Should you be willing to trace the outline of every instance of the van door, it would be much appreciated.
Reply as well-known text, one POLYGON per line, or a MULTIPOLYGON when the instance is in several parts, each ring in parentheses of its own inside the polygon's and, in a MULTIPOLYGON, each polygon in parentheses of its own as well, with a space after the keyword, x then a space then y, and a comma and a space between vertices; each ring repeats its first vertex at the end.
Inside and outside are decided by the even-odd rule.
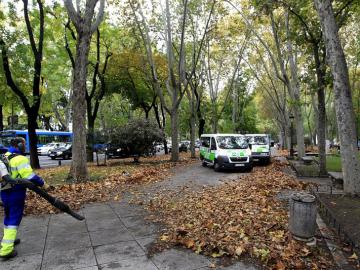
POLYGON ((209 161, 212 163, 214 163, 216 153, 217 149, 216 142, 214 137, 211 138, 210 152, 209 157, 209 161))
POLYGON ((210 137, 201 137, 201 141, 200 154, 204 160, 209 161, 210 149, 210 137))

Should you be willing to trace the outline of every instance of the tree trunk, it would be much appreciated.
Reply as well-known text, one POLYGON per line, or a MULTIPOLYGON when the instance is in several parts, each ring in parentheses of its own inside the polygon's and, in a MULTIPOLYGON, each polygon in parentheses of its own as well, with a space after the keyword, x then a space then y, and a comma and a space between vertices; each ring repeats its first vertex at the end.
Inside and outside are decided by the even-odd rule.
POLYGON ((87 162, 94 162, 94 157, 93 153, 94 149, 94 135, 95 127, 94 129, 95 123, 95 119, 92 119, 94 118, 88 116, 88 122, 87 141, 87 162))
POLYGON ((3 105, 0 105, 0 131, 3 131, 4 127, 3 122, 3 105))
POLYGON ((313 119, 315 124, 315 127, 313 133, 313 138, 314 145, 316 145, 318 144, 317 140, 319 124, 319 107, 316 102, 314 96, 312 96, 312 102, 314 110, 314 115, 313 119))
POLYGON ((297 148, 298 158, 301 158, 305 156, 305 150, 304 137, 303 118, 302 116, 301 107, 297 105, 294 108, 294 117, 296 128, 296 134, 297 148))
POLYGON ((280 140, 281 148, 282 150, 286 149, 286 133, 284 128, 283 127, 280 133, 280 140))
POLYGON ((234 130, 236 130, 239 125, 238 121, 239 121, 238 117, 239 113, 238 114, 239 102, 239 95, 237 87, 233 87, 233 91, 232 110, 232 121, 234 130))
POLYGON ((343 49, 342 49, 334 14, 330 0, 315 0, 315 5, 320 19, 326 51, 334 82, 334 95, 337 123, 340 139, 341 151, 342 167, 344 182, 344 192, 351 194, 360 194, 360 164, 358 156, 355 117, 353 108, 351 90, 348 69, 343 49))
POLYGON ((40 167, 40 165, 37 153, 37 140, 36 129, 37 125, 36 121, 37 119, 36 114, 30 113, 28 113, 28 128, 29 142, 30 162, 33 169, 39 169, 40 167))
POLYGON ((190 124, 190 142, 191 158, 195 158, 196 156, 195 149, 196 131, 196 126, 195 122, 196 122, 195 112, 193 112, 191 113, 190 124))
POLYGON ((202 117, 201 108, 201 100, 198 94, 197 95, 197 116, 199 124, 198 125, 198 137, 200 138, 201 136, 204 132, 205 123, 205 119, 202 117))
POLYGON ((172 131, 171 134, 172 142, 171 157, 171 161, 175 162, 179 160, 179 152, 178 133, 178 110, 176 109, 171 111, 171 127, 172 131))
MULTIPOLYGON (((217 113, 214 109, 213 111, 212 120, 212 130, 215 135, 218 131, 218 122, 217 113)), ((214 103, 213 106, 216 106, 214 103)))
POLYGON ((287 46, 289 57, 290 70, 291 74, 291 78, 290 82, 287 78, 286 73, 281 63, 283 75, 287 84, 290 96, 294 99, 295 103, 293 110, 294 110, 294 113, 296 128, 297 148, 298 158, 302 158, 305 154, 304 133, 303 120, 301 107, 300 90, 298 75, 298 71, 296 59, 296 52, 294 52, 292 43, 290 38, 289 17, 287 12, 286 15, 286 19, 287 41, 287 46))
POLYGON ((164 137, 163 141, 164 149, 165 154, 168 154, 168 150, 166 137, 165 130, 165 117, 163 109, 161 107, 162 112, 163 122, 163 124, 161 123, 160 118, 158 107, 156 104, 153 106, 156 120, 160 129, 163 131, 164 137))
POLYGON ((318 98, 318 121, 317 136, 318 140, 319 160, 319 172, 320 176, 324 176, 327 175, 326 162, 326 115, 325 100, 325 96, 324 89, 319 87, 317 92, 318 98))
POLYGON ((73 157, 70 174, 73 181, 78 182, 87 181, 88 179, 87 159, 86 148, 86 112, 87 108, 85 100, 86 91, 87 69, 89 49, 90 47, 91 34, 87 33, 80 33, 78 35, 78 40, 76 48, 76 58, 74 71, 73 90, 72 110, 73 112, 73 136, 72 157, 73 157))
POLYGON ((326 164, 326 122, 325 89, 325 66, 324 68, 325 63, 321 63, 319 52, 319 48, 318 44, 313 44, 313 50, 315 65, 317 80, 317 95, 318 99, 317 110, 316 109, 317 115, 317 121, 316 119, 317 127, 317 132, 319 156, 319 175, 327 175, 326 164))

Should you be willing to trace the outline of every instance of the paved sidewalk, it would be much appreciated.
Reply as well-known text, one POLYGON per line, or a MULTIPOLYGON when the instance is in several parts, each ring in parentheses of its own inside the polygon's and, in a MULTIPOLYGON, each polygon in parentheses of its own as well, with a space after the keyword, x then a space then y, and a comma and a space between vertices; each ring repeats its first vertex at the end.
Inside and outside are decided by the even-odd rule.
MULTIPOLYGON (((85 269, 89 270, 104 269, 139 270, 208 270, 212 269, 239 270, 243 269, 251 270, 257 268, 242 263, 238 263, 228 267, 214 268, 209 268, 215 260, 194 253, 184 249, 172 249, 156 254, 150 258, 146 257, 148 247, 159 234, 161 230, 160 226, 145 220, 146 212, 141 207, 123 202, 98 203, 85 206, 79 213, 83 214, 86 219, 80 222, 65 214, 49 215, 42 217, 25 217, 20 227, 19 236, 22 242, 17 248, 19 256, 6 262, 0 262, 0 270, 56 270, 85 269)), ((197 164, 177 169, 177 173, 168 181, 163 182, 166 187, 173 187, 187 185, 218 184, 218 178, 233 178, 236 174, 228 174, 224 173, 216 174, 209 168, 203 168, 197 164), (195 174, 199 176, 202 172, 203 177, 197 178, 196 183, 192 183, 195 174)), ((162 185, 158 183, 153 186, 154 190, 159 190, 162 185)))

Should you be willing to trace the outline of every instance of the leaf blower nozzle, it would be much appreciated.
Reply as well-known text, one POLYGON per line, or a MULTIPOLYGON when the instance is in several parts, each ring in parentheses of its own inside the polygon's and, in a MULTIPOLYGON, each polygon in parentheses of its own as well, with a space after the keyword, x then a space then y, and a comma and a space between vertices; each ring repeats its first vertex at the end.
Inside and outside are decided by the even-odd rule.
POLYGON ((85 219, 85 218, 72 210, 67 204, 60 200, 50 195, 44 190, 39 187, 30 181, 25 179, 14 179, 9 176, 3 177, 3 179, 11 185, 20 185, 33 191, 46 200, 52 205, 62 211, 70 215, 76 219, 81 221, 85 219))

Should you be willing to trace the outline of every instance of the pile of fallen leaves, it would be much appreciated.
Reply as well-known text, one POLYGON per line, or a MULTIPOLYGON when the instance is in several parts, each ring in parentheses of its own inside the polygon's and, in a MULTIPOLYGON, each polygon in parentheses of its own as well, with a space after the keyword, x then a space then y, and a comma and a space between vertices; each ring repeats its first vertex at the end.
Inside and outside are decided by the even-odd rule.
POLYGON ((283 157, 289 156, 289 151, 286 149, 280 149, 276 150, 276 156, 285 156, 283 157))
MULTIPOLYGON (((103 178, 97 181, 91 181, 83 183, 57 185, 54 190, 49 192, 53 196, 62 200, 66 203, 73 209, 77 210, 86 203, 97 202, 103 202, 112 200, 116 201, 120 199, 121 191, 128 190, 132 187, 138 185, 144 185, 164 180, 170 173, 170 168, 179 165, 183 165, 193 161, 186 156, 178 163, 168 162, 169 156, 147 158, 146 162, 135 165, 131 162, 121 161, 122 165, 118 167, 115 163, 120 161, 116 159, 104 167, 89 167, 94 170, 108 171, 103 178), (158 161, 167 161, 165 162, 156 162, 158 161), (124 166, 124 163, 129 164, 124 166)), ((35 214, 35 215, 59 212, 58 210, 37 195, 33 192, 29 192, 26 203, 25 214, 35 214)), ((68 172, 69 167, 46 169, 38 171, 39 175, 43 177, 45 180, 55 174, 60 170, 68 172)))
POLYGON ((288 229, 288 214, 283 202, 279 201, 275 196, 284 189, 301 190, 305 188, 305 184, 297 182, 291 177, 281 171, 282 164, 276 163, 266 167, 256 168, 253 173, 243 176, 237 181, 226 182, 222 185, 214 187, 205 187, 200 191, 183 190, 183 192, 165 193, 159 194, 149 203, 148 208, 156 213, 150 217, 155 221, 165 223, 166 230, 160 237, 158 245, 166 246, 179 244, 196 252, 214 257, 228 256, 234 258, 239 258, 243 256, 259 259, 268 269, 328 269, 332 261, 326 252, 318 248, 311 248, 292 239, 288 229))

